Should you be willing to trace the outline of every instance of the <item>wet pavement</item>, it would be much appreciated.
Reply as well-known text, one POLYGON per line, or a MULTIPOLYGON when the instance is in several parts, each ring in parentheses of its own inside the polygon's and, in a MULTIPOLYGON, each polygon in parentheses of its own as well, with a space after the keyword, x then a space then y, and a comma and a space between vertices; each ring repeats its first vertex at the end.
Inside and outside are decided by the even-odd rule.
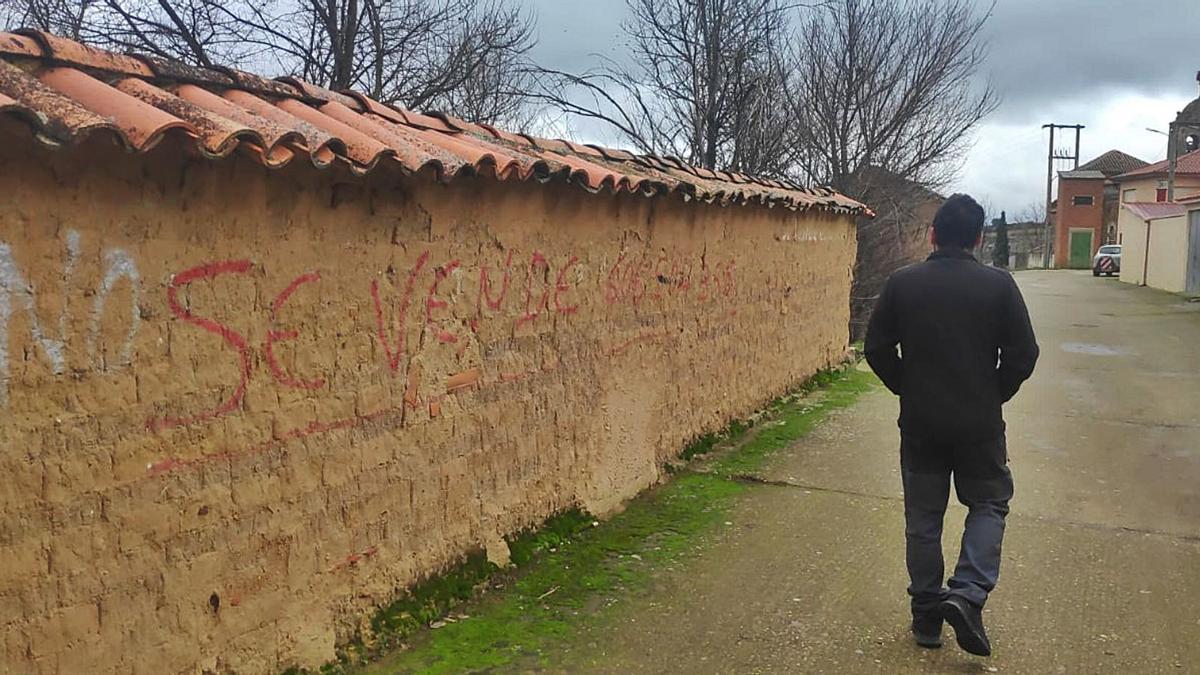
MULTIPOLYGON (((1029 304, 1043 354, 1036 374, 1007 409, 1010 461, 1017 487, 1008 526, 1000 583, 984 612, 995 654, 986 660, 959 651, 948 628, 942 650, 919 650, 909 638, 895 399, 881 387, 832 417, 767 467, 760 476, 778 483, 747 491, 725 529, 684 569, 659 575, 649 592, 631 602, 608 627, 580 634, 561 664, 568 670, 597 672, 1176 673, 1200 673, 1200 303, 1078 272, 1022 272, 1016 276, 1029 304)), ((945 536, 947 567, 952 568, 965 509, 952 501, 945 536)))

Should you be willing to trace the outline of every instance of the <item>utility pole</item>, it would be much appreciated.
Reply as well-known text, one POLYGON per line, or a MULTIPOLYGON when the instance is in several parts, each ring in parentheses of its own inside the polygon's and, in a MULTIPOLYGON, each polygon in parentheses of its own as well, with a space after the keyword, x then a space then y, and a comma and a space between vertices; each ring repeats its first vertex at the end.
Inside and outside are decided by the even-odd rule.
POLYGON ((1051 213, 1052 205, 1052 190, 1054 174, 1054 160, 1073 160, 1073 168, 1078 168, 1079 160, 1080 134, 1085 125, 1067 125, 1050 123, 1042 126, 1050 129, 1047 163, 1046 198, 1043 252, 1043 265, 1045 269, 1050 269, 1052 262, 1052 248, 1055 238, 1051 213), (1054 143, 1056 129, 1075 129, 1074 149, 1070 155, 1064 150, 1060 153, 1056 149, 1054 143))

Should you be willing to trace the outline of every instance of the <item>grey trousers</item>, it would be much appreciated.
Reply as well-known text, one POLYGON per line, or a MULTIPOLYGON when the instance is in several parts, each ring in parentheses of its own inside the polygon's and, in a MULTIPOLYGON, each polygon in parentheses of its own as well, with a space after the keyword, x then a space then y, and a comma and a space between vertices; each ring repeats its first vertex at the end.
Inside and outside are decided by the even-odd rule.
POLYGON ((1013 491, 1013 481, 1007 465, 1006 441, 1003 436, 989 442, 962 444, 930 442, 902 434, 901 460, 906 526, 906 559, 910 582, 909 590, 914 616, 930 612, 948 595, 956 595, 981 608, 998 580, 1005 521, 1013 491), (968 508, 958 561, 947 587, 943 587, 944 567, 942 548, 942 531, 952 477, 959 501, 968 508))

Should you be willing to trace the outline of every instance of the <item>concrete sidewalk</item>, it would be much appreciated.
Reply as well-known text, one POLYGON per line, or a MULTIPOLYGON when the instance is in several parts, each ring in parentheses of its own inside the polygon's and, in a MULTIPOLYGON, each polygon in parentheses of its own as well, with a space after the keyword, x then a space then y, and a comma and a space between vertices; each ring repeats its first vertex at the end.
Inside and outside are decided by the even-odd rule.
MULTIPOLYGON (((1044 353, 1036 375, 1007 410, 1011 462, 1016 482, 1000 584, 985 611, 995 653, 989 660, 968 656, 952 643, 937 652, 915 648, 908 634, 895 399, 880 387, 826 422, 761 474, 778 483, 748 492, 719 540, 683 569, 659 575, 652 590, 629 606, 613 626, 578 635, 562 664, 567 671, 626 672, 888 672, 1139 673, 1200 672, 1200 304, 1070 271, 1019 273, 1044 353)), ((965 509, 952 504, 946 530, 947 567, 952 567, 965 509)))

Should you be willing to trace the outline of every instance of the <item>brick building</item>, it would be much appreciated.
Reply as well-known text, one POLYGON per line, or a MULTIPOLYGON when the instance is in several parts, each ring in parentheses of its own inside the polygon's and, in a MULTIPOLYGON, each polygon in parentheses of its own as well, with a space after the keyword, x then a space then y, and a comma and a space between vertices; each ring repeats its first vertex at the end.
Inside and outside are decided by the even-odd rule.
POLYGON ((0 34, 0 463, 0 631, 0 671, 18 673, 275 673, 294 665, 316 669, 370 622, 363 620, 414 583, 479 550, 503 558, 507 537, 569 507, 604 513, 655 481, 686 442, 747 414, 845 356, 856 221, 866 207, 831 191, 691 167, 676 160, 507 132, 448 116, 415 114, 352 92, 101 51, 50 34, 0 34))
POLYGON ((1120 201, 1115 176, 1147 166, 1147 162, 1117 150, 1111 150, 1073 170, 1059 173, 1058 196, 1053 215, 1055 224, 1054 267, 1084 269, 1090 267, 1093 256, 1101 244, 1116 243, 1118 211, 1120 201))

